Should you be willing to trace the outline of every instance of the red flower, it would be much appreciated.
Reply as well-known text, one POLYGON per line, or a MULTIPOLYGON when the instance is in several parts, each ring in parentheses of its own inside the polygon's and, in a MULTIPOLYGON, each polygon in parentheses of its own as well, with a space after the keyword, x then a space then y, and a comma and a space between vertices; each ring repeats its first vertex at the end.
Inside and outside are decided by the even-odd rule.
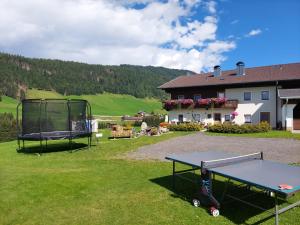
POLYGON ((199 99, 198 102, 199 105, 209 105, 211 103, 211 99, 207 98, 202 98, 204 99, 199 99))

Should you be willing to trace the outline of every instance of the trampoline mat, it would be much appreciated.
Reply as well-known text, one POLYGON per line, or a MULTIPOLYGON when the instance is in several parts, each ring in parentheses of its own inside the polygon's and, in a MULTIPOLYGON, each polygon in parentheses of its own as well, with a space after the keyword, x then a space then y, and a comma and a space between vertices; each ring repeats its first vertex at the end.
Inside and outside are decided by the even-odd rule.
POLYGON ((92 133, 91 132, 83 131, 51 131, 53 132, 48 132, 34 133, 19 135, 18 138, 22 140, 52 140, 77 138, 82 137, 86 137, 91 136, 92 133))

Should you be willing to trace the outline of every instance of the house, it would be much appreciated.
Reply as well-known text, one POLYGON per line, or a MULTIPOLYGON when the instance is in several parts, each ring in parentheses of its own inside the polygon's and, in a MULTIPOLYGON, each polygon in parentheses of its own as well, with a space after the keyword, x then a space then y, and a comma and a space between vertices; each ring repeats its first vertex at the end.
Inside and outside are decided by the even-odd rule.
POLYGON ((290 130, 300 130, 300 63, 294 63, 248 68, 246 68, 244 62, 238 62, 233 70, 222 71, 220 66, 215 66, 212 72, 178 77, 158 87, 164 90, 171 95, 171 99, 164 102, 164 106, 168 111, 169 121, 174 122, 197 121, 208 124, 212 124, 219 120, 219 122, 230 121, 239 124, 249 123, 256 124, 262 121, 266 121, 274 128, 284 128, 290 130))

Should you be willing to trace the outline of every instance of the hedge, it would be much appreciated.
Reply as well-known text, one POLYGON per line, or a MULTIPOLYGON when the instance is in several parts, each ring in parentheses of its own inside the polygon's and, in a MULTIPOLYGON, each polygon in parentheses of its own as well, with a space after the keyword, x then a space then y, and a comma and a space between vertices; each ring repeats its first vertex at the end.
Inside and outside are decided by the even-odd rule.
POLYGON ((179 124, 170 124, 168 127, 170 131, 200 131, 204 128, 203 127, 201 124, 195 123, 181 123, 179 124))
POLYGON ((211 132, 222 133, 236 133, 240 134, 245 133, 252 133, 267 132, 271 130, 271 126, 266 122, 262 122, 258 124, 255 125, 251 124, 246 124, 240 125, 224 122, 226 123, 221 124, 217 124, 208 126, 207 131, 211 132))

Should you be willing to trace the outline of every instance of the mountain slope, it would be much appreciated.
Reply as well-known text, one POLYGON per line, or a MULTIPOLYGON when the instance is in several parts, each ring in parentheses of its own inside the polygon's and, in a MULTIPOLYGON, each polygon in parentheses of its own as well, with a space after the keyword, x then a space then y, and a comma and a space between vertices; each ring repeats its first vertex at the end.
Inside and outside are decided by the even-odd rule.
POLYGON ((0 53, 0 92, 5 95, 13 97, 22 97, 28 88, 34 88, 52 90, 64 95, 73 95, 94 94, 106 92, 131 95, 142 98, 149 97, 163 98, 167 95, 156 87, 176 77, 190 72, 191 71, 169 69, 161 67, 124 65, 116 66, 93 65, 75 62, 67 61, 44 59, 34 59, 8 54, 0 53))

